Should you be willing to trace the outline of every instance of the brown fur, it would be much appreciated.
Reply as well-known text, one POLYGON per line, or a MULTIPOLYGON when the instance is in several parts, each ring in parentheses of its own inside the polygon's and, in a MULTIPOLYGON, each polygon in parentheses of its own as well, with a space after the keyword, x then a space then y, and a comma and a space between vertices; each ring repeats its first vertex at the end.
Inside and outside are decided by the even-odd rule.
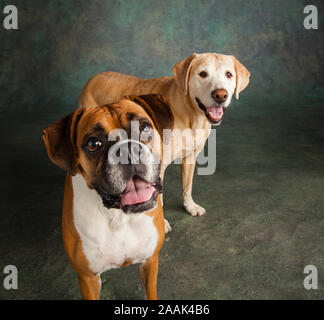
MULTIPOLYGON (((235 96, 238 99, 240 92, 248 85, 250 72, 233 56, 229 56, 213 53, 207 53, 199 55, 194 53, 193 54, 174 65, 173 70, 174 77, 164 77, 152 79, 142 79, 114 72, 102 72, 90 78, 83 88, 79 101, 79 107, 87 107, 100 105, 117 101, 123 97, 133 95, 160 94, 166 97, 171 104, 171 110, 174 118, 173 127, 182 131, 186 129, 196 130, 201 128, 205 133, 203 139, 195 141, 197 137, 193 136, 191 141, 195 142, 196 148, 182 160, 182 192, 184 199, 184 206, 188 212, 194 215, 199 215, 204 214, 205 210, 193 202, 191 194, 192 188, 192 183, 195 165, 196 156, 204 146, 210 132, 211 126, 206 117, 189 96, 188 82, 196 59, 202 62, 212 56, 222 64, 234 67, 237 75, 236 82, 235 96)), ((166 167, 174 160, 174 156, 169 163, 165 163, 162 172, 162 178, 166 167)), ((168 128, 163 121, 159 124, 161 128, 168 128)), ((177 149, 177 141, 172 148, 177 149)), ((180 154, 186 154, 185 151, 180 154)), ((167 117, 166 113, 163 117, 167 117)))
MULTIPOLYGON (((68 172, 65 182, 62 221, 62 232, 64 247, 69 261, 77 272, 80 289, 84 299, 99 299, 100 295, 100 278, 90 270, 89 264, 82 248, 82 241, 74 225, 73 212, 73 188, 71 175, 81 173, 90 186, 90 181, 89 172, 94 173, 90 163, 82 155, 79 151, 82 140, 85 134, 98 123, 104 128, 107 133, 117 127, 122 127, 122 122, 127 122, 126 112, 134 113, 138 116, 147 117, 151 111, 151 116, 158 122, 160 115, 153 111, 162 104, 164 108, 168 108, 167 102, 164 97, 157 96, 155 97, 147 97, 143 99, 135 97, 130 98, 134 100, 144 101, 146 104, 144 109, 132 101, 128 99, 123 100, 111 106, 94 107, 77 109, 76 111, 56 122, 48 126, 43 132, 42 136, 50 159, 60 167, 68 172), (149 113, 145 113, 147 108, 149 108, 149 113)), ((141 268, 141 275, 148 299, 157 299, 156 285, 158 268, 158 255, 164 241, 164 234, 165 227, 162 207, 160 198, 158 196, 156 208, 146 213, 147 215, 152 216, 155 225, 158 231, 158 241, 154 253, 144 264, 141 268)), ((127 266, 133 262, 129 260, 125 260, 121 267, 127 266)), ((168 125, 173 126, 171 117, 168 125)))

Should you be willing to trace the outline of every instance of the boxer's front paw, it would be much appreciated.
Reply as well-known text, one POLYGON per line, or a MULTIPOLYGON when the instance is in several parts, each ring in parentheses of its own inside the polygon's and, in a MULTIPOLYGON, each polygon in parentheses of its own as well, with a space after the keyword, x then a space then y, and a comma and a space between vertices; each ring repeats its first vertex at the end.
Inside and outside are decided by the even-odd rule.
POLYGON ((193 216, 201 216, 205 214, 206 212, 206 210, 202 207, 197 204, 191 199, 184 202, 184 207, 187 212, 193 216))
POLYGON ((169 223, 166 219, 164 219, 165 229, 165 234, 171 231, 172 229, 169 223))

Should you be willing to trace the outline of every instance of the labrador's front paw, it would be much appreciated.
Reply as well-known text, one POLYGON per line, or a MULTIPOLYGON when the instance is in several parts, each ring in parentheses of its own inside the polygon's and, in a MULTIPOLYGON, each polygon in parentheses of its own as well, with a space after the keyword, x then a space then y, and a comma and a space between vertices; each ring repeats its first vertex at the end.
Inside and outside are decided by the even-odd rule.
POLYGON ((165 218, 164 220, 165 230, 165 234, 171 231, 172 229, 169 223, 165 218))
POLYGON ((184 207, 187 212, 193 216, 201 216, 205 214, 206 212, 206 210, 202 207, 197 204, 191 199, 184 202, 184 207))

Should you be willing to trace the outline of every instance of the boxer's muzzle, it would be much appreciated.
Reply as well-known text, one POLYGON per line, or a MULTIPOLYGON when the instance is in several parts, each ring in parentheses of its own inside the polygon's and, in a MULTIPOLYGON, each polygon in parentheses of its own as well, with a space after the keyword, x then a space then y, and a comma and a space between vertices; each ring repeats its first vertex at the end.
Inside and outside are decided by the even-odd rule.
POLYGON ((111 145, 107 153, 107 158, 102 169, 102 178, 99 177, 93 181, 93 186, 101 197, 104 205, 107 209, 114 208, 121 209, 126 213, 140 213, 152 209, 156 206, 158 194, 162 193, 162 182, 160 178, 160 159, 153 155, 147 146, 137 141, 131 140, 127 140, 111 145))

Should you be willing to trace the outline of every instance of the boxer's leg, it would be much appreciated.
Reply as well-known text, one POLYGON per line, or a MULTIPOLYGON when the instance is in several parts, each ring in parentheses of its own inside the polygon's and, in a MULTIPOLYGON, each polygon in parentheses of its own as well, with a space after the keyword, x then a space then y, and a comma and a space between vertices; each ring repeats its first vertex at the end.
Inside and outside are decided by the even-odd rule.
POLYGON ((100 276, 92 275, 87 275, 80 273, 78 273, 78 277, 80 289, 82 296, 84 300, 99 300, 100 298, 101 281, 100 276))
POLYGON ((158 299, 157 294, 157 284, 158 262, 158 255, 149 258, 140 268, 141 276, 142 280, 146 293, 146 298, 149 300, 156 300, 158 299))

